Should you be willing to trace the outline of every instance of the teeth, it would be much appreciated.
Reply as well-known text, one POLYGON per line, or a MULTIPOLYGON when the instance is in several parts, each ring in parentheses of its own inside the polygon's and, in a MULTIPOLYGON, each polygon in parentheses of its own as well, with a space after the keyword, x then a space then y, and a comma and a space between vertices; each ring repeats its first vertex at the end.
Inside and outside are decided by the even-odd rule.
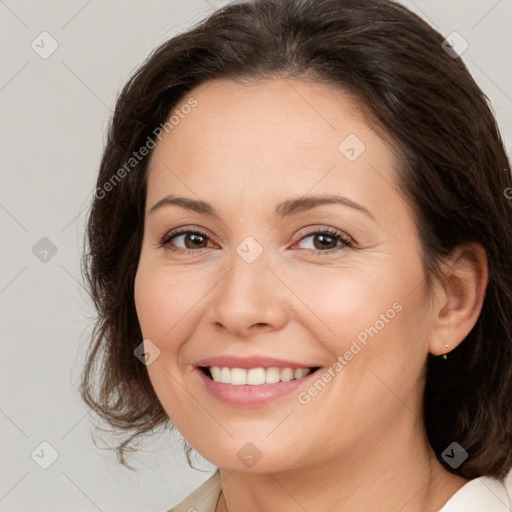
POLYGON ((267 368, 266 372, 265 383, 270 384, 279 382, 280 378, 280 372, 279 368, 273 367, 269 367, 271 368, 267 368))
POLYGON ((243 385, 247 384, 247 376, 248 372, 246 370, 238 368, 233 368, 230 372, 231 374, 230 379, 230 383, 233 385, 243 385))
POLYGON ((290 368, 285 368, 281 370, 280 371, 280 380, 286 382, 291 380, 294 379, 294 370, 290 368))
POLYGON ((302 368, 300 369, 296 369, 294 372, 294 377, 295 379, 299 379, 311 372, 309 371, 311 370, 302 368))
MULTIPOLYGON (((239 370, 244 371, 247 375, 246 384, 253 385, 260 385, 266 383, 266 373, 265 369, 261 368, 255 368, 247 371, 245 370, 239 370)), ((234 370, 233 368, 232 374, 234 370)))
POLYGON ((221 368, 213 366, 210 368, 211 375, 214 381, 217 382, 221 382, 221 376, 222 372, 221 368))
POLYGON ((219 367, 213 366, 209 368, 213 381, 233 385, 256 385, 271 384, 279 382, 285 382, 296 379, 299 379, 307 375, 312 371, 308 368, 302 368, 298 369, 270 367, 265 369, 261 367, 249 369, 249 370, 239 368, 219 367))
POLYGON ((229 368, 225 367, 224 366, 221 370, 220 379, 218 380, 222 383, 224 383, 229 384, 231 381, 231 373, 229 368))

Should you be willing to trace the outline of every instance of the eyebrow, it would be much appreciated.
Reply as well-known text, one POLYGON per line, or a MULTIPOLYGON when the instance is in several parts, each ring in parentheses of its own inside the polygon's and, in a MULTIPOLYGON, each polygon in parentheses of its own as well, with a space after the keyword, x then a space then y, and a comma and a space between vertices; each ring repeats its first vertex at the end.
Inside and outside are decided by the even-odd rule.
MULTIPOLYGON (((365 214, 374 220, 375 218, 368 209, 357 203, 345 197, 338 195, 321 195, 319 196, 305 196, 297 198, 289 199, 279 204, 275 209, 275 213, 277 217, 281 218, 311 209, 317 206, 329 204, 338 204, 352 208, 365 214)), ((148 212, 148 215, 161 208, 168 205, 174 205, 211 217, 220 218, 214 207, 209 203, 201 200, 167 195, 151 207, 148 212)))

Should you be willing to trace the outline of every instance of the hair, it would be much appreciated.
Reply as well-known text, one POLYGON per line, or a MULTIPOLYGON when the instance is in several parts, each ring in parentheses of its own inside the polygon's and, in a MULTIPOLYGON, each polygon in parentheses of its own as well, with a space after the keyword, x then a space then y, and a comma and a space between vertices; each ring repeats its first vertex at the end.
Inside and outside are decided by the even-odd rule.
POLYGON ((512 202, 506 192, 511 186, 510 165, 490 104, 459 57, 449 55, 442 47, 444 37, 411 11, 390 0, 257 0, 233 2, 158 47, 132 76, 119 95, 110 124, 93 200, 88 213, 82 270, 97 313, 80 386, 81 397, 113 430, 130 436, 115 448, 120 462, 129 467, 123 455, 137 438, 161 426, 172 426, 153 389, 145 366, 134 356, 134 350, 143 340, 134 302, 134 285, 143 234, 148 157, 138 160, 113 186, 105 187, 133 155, 153 137, 182 98, 203 82, 224 78, 240 81, 280 77, 330 83, 353 95, 364 112, 391 141, 399 158, 396 171, 400 190, 411 204, 418 230, 427 282, 440 273, 441 263, 457 246, 476 241, 484 247, 488 260, 488 283, 481 313, 469 336, 445 359, 428 355, 424 399, 424 421, 429 441, 440 462, 452 473, 470 479, 485 475, 502 479, 512 466, 512 202), (455 440, 468 452, 468 459, 456 469, 446 464, 440 454, 455 440))

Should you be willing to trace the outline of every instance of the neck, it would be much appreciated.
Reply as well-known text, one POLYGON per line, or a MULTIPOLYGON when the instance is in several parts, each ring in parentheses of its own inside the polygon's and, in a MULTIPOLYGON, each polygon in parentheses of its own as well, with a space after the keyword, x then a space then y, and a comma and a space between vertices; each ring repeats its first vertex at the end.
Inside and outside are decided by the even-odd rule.
POLYGON ((345 512, 365 512, 378 508, 379 512, 438 512, 448 499, 468 481, 445 470, 435 457, 428 443, 424 432, 420 431, 419 435, 407 437, 394 435, 387 438, 381 436, 353 450, 311 466, 286 471, 250 473, 220 469, 223 484, 223 491, 217 512, 269 512, 277 510, 281 512, 296 512, 304 510, 339 510, 345 512))

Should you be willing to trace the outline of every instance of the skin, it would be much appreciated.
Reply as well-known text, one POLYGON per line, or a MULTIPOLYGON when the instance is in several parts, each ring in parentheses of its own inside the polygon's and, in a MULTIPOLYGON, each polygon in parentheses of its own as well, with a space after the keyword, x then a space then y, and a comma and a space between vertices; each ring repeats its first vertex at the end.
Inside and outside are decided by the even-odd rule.
POLYGON ((217 509, 238 512, 342 510, 348 512, 375 510, 401 512, 438 510, 467 481, 445 470, 435 458, 426 438, 421 409, 427 355, 447 353, 463 340, 479 317, 487 276, 485 253, 476 243, 459 249, 447 270, 452 278, 435 282, 432 301, 426 285, 421 250, 411 208, 400 193, 395 174, 397 159, 392 147, 377 134, 347 92, 325 84, 276 78, 243 84, 228 80, 212 81, 193 90, 181 103, 194 96, 198 105, 156 144, 149 166, 144 236, 134 290, 137 312, 143 335, 158 347, 160 354, 147 368, 154 389, 174 425, 197 451, 221 469, 223 495, 217 509), (353 340, 397 302, 403 307, 306 406, 298 402, 297 392, 263 407, 241 408, 224 404, 206 392, 193 364, 204 358, 219 355, 266 355, 321 367, 321 375, 349 349, 353 340), (369 214, 346 205, 326 204, 281 218, 275 217, 275 205, 291 198, 337 193, 366 208, 369 214), (170 205, 148 212, 166 194, 207 201, 217 210, 218 218, 170 205), (195 242, 181 235, 161 247, 158 240, 181 225, 206 231, 208 237, 195 242), (352 162, 337 147, 351 133, 365 144, 365 150, 352 162), (250 235, 264 251, 250 264, 235 250, 250 235), (318 235, 325 227, 340 231, 353 240, 353 248, 331 239, 324 250, 318 235), (236 455, 248 441, 256 446, 262 458, 249 469, 236 455))

